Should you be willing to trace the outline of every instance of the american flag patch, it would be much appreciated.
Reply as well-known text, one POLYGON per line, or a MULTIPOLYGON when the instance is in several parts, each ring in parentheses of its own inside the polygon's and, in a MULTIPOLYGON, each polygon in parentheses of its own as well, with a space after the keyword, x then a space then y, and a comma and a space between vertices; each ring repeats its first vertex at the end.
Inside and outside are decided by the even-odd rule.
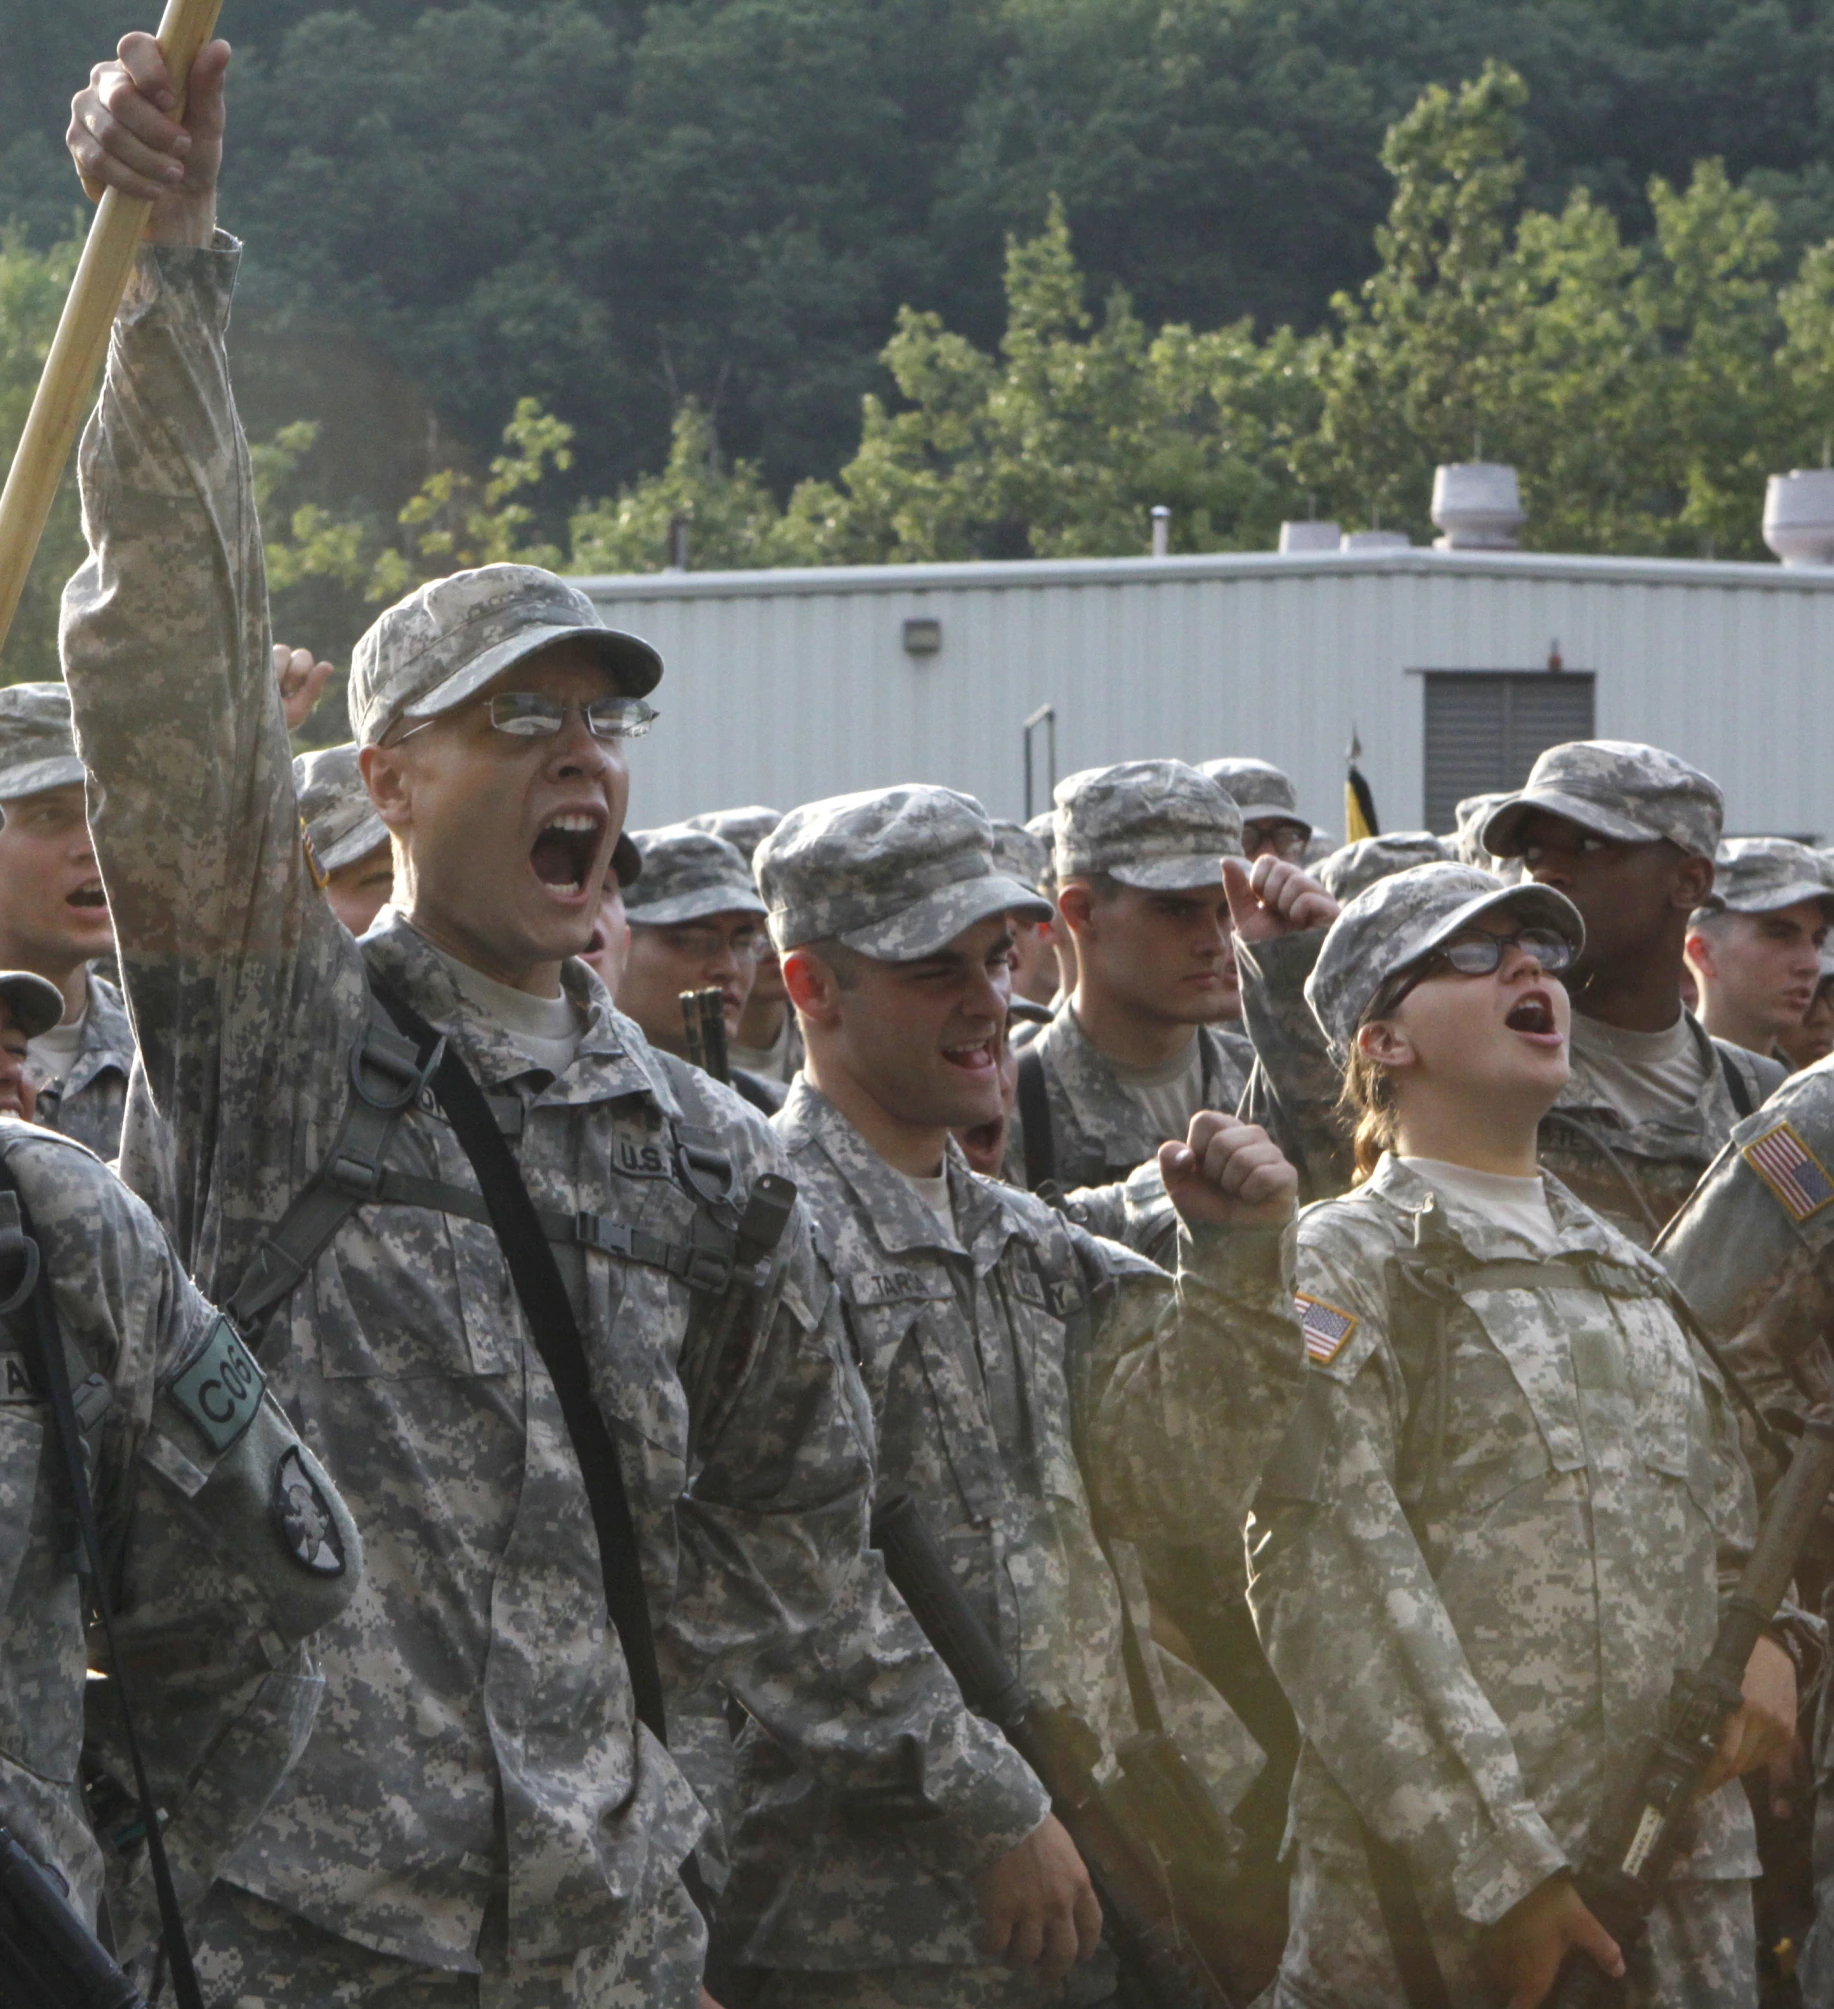
POLYGON ((1359 1322, 1356 1316, 1302 1293, 1297 1293, 1294 1306, 1301 1322, 1308 1359, 1324 1364, 1332 1362, 1353 1334, 1359 1322))
POLYGON ((1742 1148, 1742 1156, 1778 1197, 1794 1222, 1801 1223, 1834 1201, 1834 1180, 1786 1120, 1742 1148))

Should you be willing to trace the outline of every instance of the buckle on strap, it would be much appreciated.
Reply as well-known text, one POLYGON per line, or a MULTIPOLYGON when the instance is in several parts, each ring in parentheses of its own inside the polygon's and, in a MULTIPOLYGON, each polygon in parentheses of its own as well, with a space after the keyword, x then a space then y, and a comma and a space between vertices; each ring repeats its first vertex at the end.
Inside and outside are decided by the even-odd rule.
POLYGON ((385 1115, 403 1111, 418 1100, 445 1056, 446 1037, 438 1037, 427 1060, 422 1064, 415 1049, 397 1035, 372 1021, 350 1052, 349 1071, 353 1089, 362 1101, 385 1115), (381 1077, 373 1086, 369 1076, 381 1077))

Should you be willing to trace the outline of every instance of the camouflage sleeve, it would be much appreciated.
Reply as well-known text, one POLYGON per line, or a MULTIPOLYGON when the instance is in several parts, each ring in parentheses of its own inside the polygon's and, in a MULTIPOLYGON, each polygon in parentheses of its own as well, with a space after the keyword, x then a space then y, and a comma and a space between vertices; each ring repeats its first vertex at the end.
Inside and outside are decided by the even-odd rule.
POLYGON ((1343 1076, 1304 997, 1304 986, 1322 945, 1325 931, 1313 929, 1251 945, 1237 942, 1243 1017, 1257 1059, 1240 1114, 1265 1128, 1300 1171, 1304 1201, 1335 1197, 1351 1186, 1350 1141, 1337 1110, 1343 1076))
POLYGON ((91 774, 91 821, 146 1075, 148 1107, 169 1126, 166 1138, 123 1137, 123 1173, 137 1184, 144 1155, 150 1191, 166 1184, 178 1243, 206 1287, 228 1289, 259 1228, 286 1204, 285 1176, 318 1119, 335 1124, 346 1094, 341 1059, 365 1010, 360 964, 309 875, 301 844, 289 749, 271 664, 263 557, 249 459, 230 388, 224 339, 239 253, 221 234, 214 249, 145 249, 114 330, 101 400, 82 442, 80 474, 89 557, 65 588, 62 647, 79 748, 91 774))
POLYGON ((1286 1431, 1305 1381, 1304 1346, 1294 1308, 1292 1228, 1180 1228, 1175 1280, 1118 1248, 1072 1231, 1098 1309, 1086 1386, 1085 1443, 1100 1514, 1116 1533, 1148 1544, 1237 1545, 1261 1468, 1286 1431))
POLYGON ((1176 1260, 1179 1220, 1165 1188, 1156 1156, 1141 1164, 1123 1183, 1077 1190, 1063 1197, 1062 1210, 1066 1217, 1094 1237, 1119 1243, 1162 1268, 1170 1269, 1176 1260))
MULTIPOLYGON (((1568 1866, 1560 1846, 1529 1794, 1510 1737, 1473 1673, 1394 1488, 1403 1400, 1400 1371, 1390 1348, 1383 1278, 1367 1264, 1336 1263, 1318 1245, 1314 1214, 1301 1227, 1300 1287, 1353 1318, 1352 1337, 1327 1367, 1309 1366, 1304 1404, 1264 1478, 1250 1527, 1251 1606, 1269 1659, 1322 1765, 1372 1830, 1404 1850, 1421 1888, 1449 1888, 1460 1914, 1477 1925, 1492 1924, 1539 1883, 1568 1866)), ((1498 1622, 1520 1622, 1512 1605, 1498 1622)))
POLYGON ((995 1731, 965 1709, 957 1689, 890 1586, 866 1535, 874 1444, 870 1405, 842 1326, 841 1300, 801 1215, 780 1306, 736 1404, 723 1420, 683 1501, 681 1582, 666 1628, 672 1690, 702 1697, 726 1689, 802 1768, 862 1805, 881 1799, 917 1803, 940 1818, 936 1840, 956 1871, 982 1868, 1027 1836, 1049 1811, 1043 1789, 995 1731))
MULTIPOLYGON (((171 1815, 167 1836, 183 1902, 192 1903, 258 1816, 306 1742, 321 1687, 302 1642, 345 1607, 361 1576, 361 1543, 343 1502, 228 1327, 186 1278, 167 1238, 144 1206, 84 1150, 27 1132, 8 1144, 7 1157, 25 1191, 67 1344, 109 1372, 111 1403, 101 1425, 108 1454, 97 1461, 97 1506, 110 1559, 118 1640, 137 1693, 136 1725, 158 1802, 171 1815)), ((132 1778, 114 1704, 114 1682, 88 1684, 86 1755, 92 1772, 122 1783, 132 1778)), ((134 1890, 115 1892, 116 1928, 154 1929, 144 1869, 134 1890)))

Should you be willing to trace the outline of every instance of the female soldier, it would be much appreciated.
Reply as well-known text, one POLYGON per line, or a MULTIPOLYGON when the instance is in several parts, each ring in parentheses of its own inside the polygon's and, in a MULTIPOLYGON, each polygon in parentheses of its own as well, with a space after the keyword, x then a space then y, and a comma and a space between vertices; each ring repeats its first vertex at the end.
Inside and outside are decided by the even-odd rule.
MULTIPOLYGON (((1360 1185, 1301 1216, 1298 1303, 1309 1347, 1308 1397, 1264 1484, 1248 1531, 1256 1623, 1306 1736, 1292 1801, 1293 1932, 1271 2000, 1280 2009, 1417 2009, 1422 2002, 1537 2004, 1570 1948, 1620 1972, 1621 1952, 1583 1903, 1568 1873, 1634 1739, 1652 1725, 1676 1668, 1702 1659, 1716 1631, 1719 1576, 1736 1568, 1753 1530, 1753 1493, 1717 1377, 1689 1345, 1655 1262, 1536 1169, 1536 1125, 1567 1079, 1568 1000, 1558 977, 1584 940, 1579 912, 1555 890, 1432 863, 1377 882, 1348 905, 1325 941, 1306 995, 1346 1068, 1360 1185)), ((1727 2009, 1757 2000, 1749 1879, 1758 1870, 1748 1808, 1732 1777, 1762 1761, 1794 1725, 1793 1662, 1762 1639, 1699 1812, 1698 1841, 1630 1962, 1631 2003, 1727 2009)))

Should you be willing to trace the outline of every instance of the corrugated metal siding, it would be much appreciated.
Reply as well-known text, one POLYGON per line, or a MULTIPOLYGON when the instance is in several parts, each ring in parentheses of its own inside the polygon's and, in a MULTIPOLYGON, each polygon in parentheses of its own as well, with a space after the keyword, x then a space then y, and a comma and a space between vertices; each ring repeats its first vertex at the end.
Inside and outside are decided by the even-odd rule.
POLYGON ((584 582, 610 621, 655 641, 668 663, 657 730, 634 751, 633 820, 648 825, 722 803, 795 801, 917 777, 974 792, 998 815, 1022 808, 1021 721, 1043 702, 1057 707, 1059 772, 1134 756, 1257 753, 1289 769, 1318 822, 1340 827, 1343 750, 1354 724, 1385 824, 1404 828, 1423 817, 1423 679, 1409 670, 1537 669, 1556 638, 1568 666, 1597 672, 1596 731, 1666 745, 1714 773, 1728 792, 1731 829, 1834 830, 1834 718, 1825 671, 1834 651, 1834 578, 1755 566, 1637 563, 1525 556, 1481 561, 1418 553, 1324 560, 1263 558, 859 569, 796 574, 672 575, 584 582), (918 614, 942 622, 942 653, 912 660, 902 649, 903 621, 918 614))

